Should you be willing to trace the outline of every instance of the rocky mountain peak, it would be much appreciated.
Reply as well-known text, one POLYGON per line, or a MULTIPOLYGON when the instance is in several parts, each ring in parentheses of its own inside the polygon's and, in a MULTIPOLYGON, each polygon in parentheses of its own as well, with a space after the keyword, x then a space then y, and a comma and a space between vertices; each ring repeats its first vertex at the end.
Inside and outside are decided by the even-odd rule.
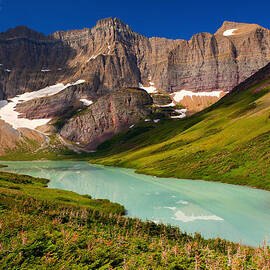
POLYGON ((96 34, 101 33, 103 34, 107 32, 113 33, 116 32, 127 32, 131 31, 130 26, 124 23, 118 18, 113 18, 109 17, 111 18, 100 19, 102 20, 97 21, 96 25, 91 29, 90 28, 86 28, 73 30, 62 31, 58 31, 49 36, 51 37, 51 38, 64 40, 67 41, 71 41, 71 40, 89 37, 96 34))
POLYGON ((110 18, 105 18, 98 21, 97 22, 95 27, 94 28, 94 29, 99 28, 104 28, 102 29, 110 28, 114 28, 115 30, 124 31, 131 31, 130 26, 121 21, 119 18, 115 18, 109 17, 110 18))
POLYGON ((91 29, 91 32, 95 39, 103 39, 107 40, 108 39, 112 41, 124 41, 122 40, 128 41, 138 35, 137 33, 131 30, 130 26, 124 23, 118 18, 104 18, 106 19, 99 20, 94 28, 91 29))
POLYGON ((0 33, 0 38, 3 39, 8 39, 25 38, 39 40, 46 40, 47 38, 48 37, 41 33, 40 33, 29 28, 25 26, 17 26, 14 28, 9 29, 5 32, 0 33))
POLYGON ((232 36, 239 35, 247 34, 254 31, 261 29, 267 30, 266 29, 257 24, 240 23, 236 22, 228 21, 224 21, 222 25, 215 34, 216 35, 232 36))

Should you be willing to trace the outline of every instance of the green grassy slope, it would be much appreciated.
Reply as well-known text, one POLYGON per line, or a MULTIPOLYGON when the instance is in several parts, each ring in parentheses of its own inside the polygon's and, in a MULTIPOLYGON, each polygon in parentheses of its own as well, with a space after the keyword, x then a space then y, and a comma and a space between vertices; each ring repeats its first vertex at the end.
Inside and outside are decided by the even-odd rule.
POLYGON ((138 173, 151 174, 164 177, 173 177, 191 179, 200 179, 244 185, 270 190, 270 92, 270 64, 239 86, 231 93, 207 109, 187 119, 163 120, 158 124, 148 123, 142 123, 126 133, 119 134, 110 140, 100 145, 98 154, 92 158, 91 162, 107 165, 135 168, 138 173))
POLYGON ((11 161, 15 161, 38 160, 88 160, 88 156, 87 152, 83 152, 83 151, 79 154, 73 151, 66 146, 57 138, 56 133, 49 136, 50 141, 48 145, 43 148, 38 144, 34 144, 34 142, 29 140, 26 143, 18 145, 17 149, 10 150, 4 154, 0 155, 0 160, 11 161))
POLYGON ((87 196, 82 196, 72 192, 45 188, 48 180, 0 172, 0 269, 265 269, 270 266, 269 257, 269 247, 251 248, 242 246, 219 239, 205 240, 198 234, 193 237, 181 232, 178 228, 123 217, 124 208, 117 204, 104 200, 94 200, 87 196))

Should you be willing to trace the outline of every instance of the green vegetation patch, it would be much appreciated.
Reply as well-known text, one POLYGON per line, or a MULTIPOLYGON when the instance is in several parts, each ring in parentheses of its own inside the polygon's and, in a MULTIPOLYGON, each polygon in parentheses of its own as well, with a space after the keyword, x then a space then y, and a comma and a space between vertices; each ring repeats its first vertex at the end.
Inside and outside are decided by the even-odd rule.
POLYGON ((9 183, 20 184, 29 184, 38 183, 42 186, 46 187, 49 180, 41 178, 36 178, 29 176, 25 175, 21 175, 4 172, 1 172, 0 175, 0 181, 4 181, 9 183))
POLYGON ((256 248, 246 247, 217 238, 208 240, 202 238, 199 233, 192 236, 182 232, 179 228, 151 222, 143 222, 138 219, 133 219, 124 217, 123 207, 107 200, 92 200, 90 195, 79 195, 72 192, 49 189, 40 185, 40 179, 30 177, 31 183, 24 183, 24 176, 14 176, 10 175, 1 175, 0 196, 0 268, 5 269, 265 269, 270 267, 268 256, 270 251, 268 247, 256 248), (14 189, 6 184, 18 187, 20 189, 14 189), (11 181, 16 177, 22 180, 11 181))

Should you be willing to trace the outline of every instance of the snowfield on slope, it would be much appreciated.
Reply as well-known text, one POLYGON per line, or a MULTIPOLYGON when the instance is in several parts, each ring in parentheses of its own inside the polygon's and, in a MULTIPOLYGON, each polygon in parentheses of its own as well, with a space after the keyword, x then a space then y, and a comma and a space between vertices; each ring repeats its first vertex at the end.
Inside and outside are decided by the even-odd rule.
POLYGON ((177 118, 181 119, 186 117, 186 115, 187 109, 178 109, 174 111, 180 115, 171 116, 171 118, 177 119, 177 118))
POLYGON ((93 101, 86 99, 80 99, 80 100, 85 106, 89 106, 94 103, 93 102, 93 101))
POLYGON ((139 87, 142 89, 143 89, 149 93, 149 94, 158 92, 156 91, 156 87, 155 87, 153 82, 150 82, 150 86, 147 87, 142 85, 143 84, 139 83, 139 87))
POLYGON ((223 36, 228 36, 235 35, 232 33, 238 29, 230 29, 228 30, 227 30, 223 32, 223 36))
POLYGON ((8 102, 5 100, 0 101, 0 118, 10 125, 15 129, 20 128, 24 128, 35 129, 40 126, 47 124, 51 119, 35 119, 31 120, 26 118, 19 118, 19 114, 16 110, 16 104, 20 103, 34 99, 53 95, 58 93, 66 88, 70 86, 79 84, 85 82, 84 80, 79 80, 74 83, 69 83, 65 85, 61 83, 41 89, 37 91, 29 92, 19 95, 13 98, 8 102))
POLYGON ((210 96, 219 98, 221 93, 224 91, 220 91, 204 92, 195 92, 184 90, 180 90, 179 92, 175 92, 170 94, 172 97, 174 101, 179 102, 185 98, 183 97, 190 96, 192 100, 193 95, 194 96, 198 96, 202 97, 207 96, 205 97, 210 97, 210 96))

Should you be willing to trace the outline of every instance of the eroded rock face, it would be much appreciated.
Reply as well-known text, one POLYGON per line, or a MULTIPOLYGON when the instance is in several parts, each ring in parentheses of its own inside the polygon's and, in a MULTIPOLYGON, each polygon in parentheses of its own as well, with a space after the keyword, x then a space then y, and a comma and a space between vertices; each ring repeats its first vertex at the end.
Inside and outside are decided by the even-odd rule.
POLYGON ((234 92, 241 91, 248 89, 256 85, 261 82, 263 82, 262 84, 254 89, 253 92, 255 94, 262 90, 268 89, 270 85, 270 80, 269 82, 270 76, 270 63, 264 67, 254 74, 241 83, 235 87, 234 87, 230 93, 230 94, 234 94, 234 92))
POLYGON ((183 43, 170 52, 169 61, 168 84, 174 86, 174 92, 178 89, 199 90, 219 90, 228 91, 267 64, 270 60, 270 31, 258 25, 253 25, 228 22, 224 22, 223 26, 213 35, 208 33, 201 33, 192 37, 190 41, 183 43), (225 30, 235 29, 230 35, 226 35, 225 30))
POLYGON ((76 55, 74 50, 59 40, 54 40, 25 27, 19 26, 4 33, 0 33, 0 83, 2 86, 2 90, 6 98, 12 97, 18 94, 30 91, 37 90, 56 83, 56 81, 63 80, 72 74, 72 68, 67 65, 68 61, 76 55))
POLYGON ((206 91, 219 90, 228 91, 245 79, 264 66, 270 61, 270 31, 258 25, 225 22, 215 34, 201 33, 193 36, 189 41, 183 40, 172 40, 164 38, 148 38, 135 32, 127 25, 116 18, 107 18, 97 22, 96 26, 91 29, 87 28, 80 30, 60 31, 48 36, 36 32, 25 27, 17 27, 0 34, 0 97, 12 97, 23 92, 36 90, 60 82, 66 83, 80 79, 84 79, 90 84, 94 85, 93 92, 100 96, 125 87, 137 87, 141 83, 154 82, 157 88, 168 92, 173 92, 183 89, 195 91, 206 91), (229 30, 229 35, 223 35, 229 30))
POLYGON ((97 101, 84 111, 73 117, 65 124, 61 130, 60 135, 69 140, 87 145, 89 149, 93 148, 94 149, 97 145, 123 130, 127 130, 143 118, 147 116, 151 113, 151 106, 153 102, 151 97, 146 91, 139 89, 131 88, 117 91, 111 94, 106 95, 98 99, 97 101))
POLYGON ((97 98, 97 96, 93 90, 93 85, 85 82, 81 84, 70 86, 66 88, 60 92, 54 95, 46 97, 38 98, 21 103, 18 103, 16 107, 16 111, 20 113, 20 117, 31 119, 35 119, 52 118, 64 116, 65 114, 69 114, 74 111, 85 107, 79 99, 85 99, 90 100, 94 102, 97 98))

